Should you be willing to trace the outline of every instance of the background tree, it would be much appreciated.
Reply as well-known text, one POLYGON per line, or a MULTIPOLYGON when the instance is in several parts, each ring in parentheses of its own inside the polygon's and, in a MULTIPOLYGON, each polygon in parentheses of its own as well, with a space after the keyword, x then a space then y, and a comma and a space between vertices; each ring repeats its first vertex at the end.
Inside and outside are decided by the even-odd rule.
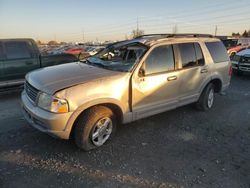
POLYGON ((250 37, 250 30, 245 30, 241 35, 238 31, 237 33, 233 32, 232 35, 234 37, 250 37))
POLYGON ((144 30, 136 29, 134 31, 133 29, 131 36, 132 34, 132 38, 135 38, 139 36, 144 35, 145 31, 144 33, 144 30))
POLYGON ((60 45, 66 45, 67 43, 62 41, 61 43, 60 41, 60 45))
POLYGON ((250 30, 248 30, 248 37, 250 37, 250 30))
POLYGON ((242 37, 248 37, 248 32, 249 31, 245 30, 242 35, 242 37))
POLYGON ((59 44, 55 41, 50 41, 49 40, 48 45, 56 45, 59 44))
POLYGON ((39 45, 42 45, 42 42, 39 40, 35 42, 39 45))
POLYGON ((235 37, 240 37, 241 36, 239 32, 238 33, 234 33, 233 31, 232 36, 235 37))

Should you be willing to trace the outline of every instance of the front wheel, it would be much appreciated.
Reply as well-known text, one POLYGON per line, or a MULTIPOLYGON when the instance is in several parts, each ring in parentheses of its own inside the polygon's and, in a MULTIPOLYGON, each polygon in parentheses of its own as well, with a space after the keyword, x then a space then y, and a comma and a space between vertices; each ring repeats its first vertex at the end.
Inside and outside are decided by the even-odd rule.
POLYGON ((214 103, 215 95, 214 85, 211 83, 206 86, 206 87, 203 91, 197 103, 197 105, 196 105, 199 110, 206 111, 212 108, 214 103))
POLYGON ((76 145, 80 148, 86 151, 99 147, 106 143, 113 135, 115 131, 116 127, 116 120, 115 115, 112 111, 112 110, 104 106, 96 106, 89 109, 80 116, 76 123, 74 133, 74 137, 76 145))

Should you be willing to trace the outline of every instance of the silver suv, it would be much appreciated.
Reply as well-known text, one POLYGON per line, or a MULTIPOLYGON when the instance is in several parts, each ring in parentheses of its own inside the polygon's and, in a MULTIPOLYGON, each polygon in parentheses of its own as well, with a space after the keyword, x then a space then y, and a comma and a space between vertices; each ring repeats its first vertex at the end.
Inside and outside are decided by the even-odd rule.
POLYGON ((31 72, 26 77, 25 89, 22 94, 22 104, 24 115, 31 125, 41 131, 63 139, 73 137, 78 147, 84 150, 90 150, 101 146, 112 137, 117 125, 127 123, 150 116, 188 104, 193 103, 197 104, 198 109, 205 111, 212 108, 215 94, 223 91, 230 85, 231 71, 229 59, 225 48, 221 41, 209 35, 187 34, 172 35, 168 34, 158 34, 156 35, 145 35, 132 40, 123 41, 111 45, 92 57, 79 62, 45 68, 31 72))

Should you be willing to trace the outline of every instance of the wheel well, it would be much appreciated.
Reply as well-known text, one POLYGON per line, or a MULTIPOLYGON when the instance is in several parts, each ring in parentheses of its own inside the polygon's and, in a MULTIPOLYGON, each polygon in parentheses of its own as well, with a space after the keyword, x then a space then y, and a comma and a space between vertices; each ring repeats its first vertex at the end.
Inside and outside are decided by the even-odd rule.
POLYGON ((100 104, 101 106, 105 106, 109 108, 114 112, 117 119, 118 124, 122 123, 123 119, 123 113, 121 109, 118 105, 111 103, 107 103, 103 104, 100 104))
POLYGON ((123 120, 123 114, 121 109, 118 105, 111 103, 102 103, 104 104, 100 104, 92 106, 86 109, 79 114, 75 121, 71 130, 70 137, 71 138, 73 138, 73 135, 76 123, 81 115, 87 110, 93 107, 100 106, 104 106, 112 110, 116 117, 118 125, 119 124, 121 124, 123 120))
POLYGON ((220 79, 215 79, 210 82, 211 84, 212 82, 215 88, 215 92, 218 93, 221 91, 222 87, 222 83, 220 79))

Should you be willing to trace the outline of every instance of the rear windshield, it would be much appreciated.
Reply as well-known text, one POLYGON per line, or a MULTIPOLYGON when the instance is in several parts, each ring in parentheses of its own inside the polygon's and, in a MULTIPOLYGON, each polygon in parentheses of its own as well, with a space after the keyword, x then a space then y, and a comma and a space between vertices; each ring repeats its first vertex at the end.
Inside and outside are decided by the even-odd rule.
POLYGON ((214 63, 219 63, 229 61, 229 58, 225 47, 222 42, 218 42, 220 41, 216 42, 206 42, 206 45, 213 59, 214 63))
POLYGON ((6 51, 7 59, 23 59, 23 58, 25 59, 30 58, 32 57, 31 50, 29 48, 28 44, 25 42, 7 42, 6 41, 5 46, 6 51))

